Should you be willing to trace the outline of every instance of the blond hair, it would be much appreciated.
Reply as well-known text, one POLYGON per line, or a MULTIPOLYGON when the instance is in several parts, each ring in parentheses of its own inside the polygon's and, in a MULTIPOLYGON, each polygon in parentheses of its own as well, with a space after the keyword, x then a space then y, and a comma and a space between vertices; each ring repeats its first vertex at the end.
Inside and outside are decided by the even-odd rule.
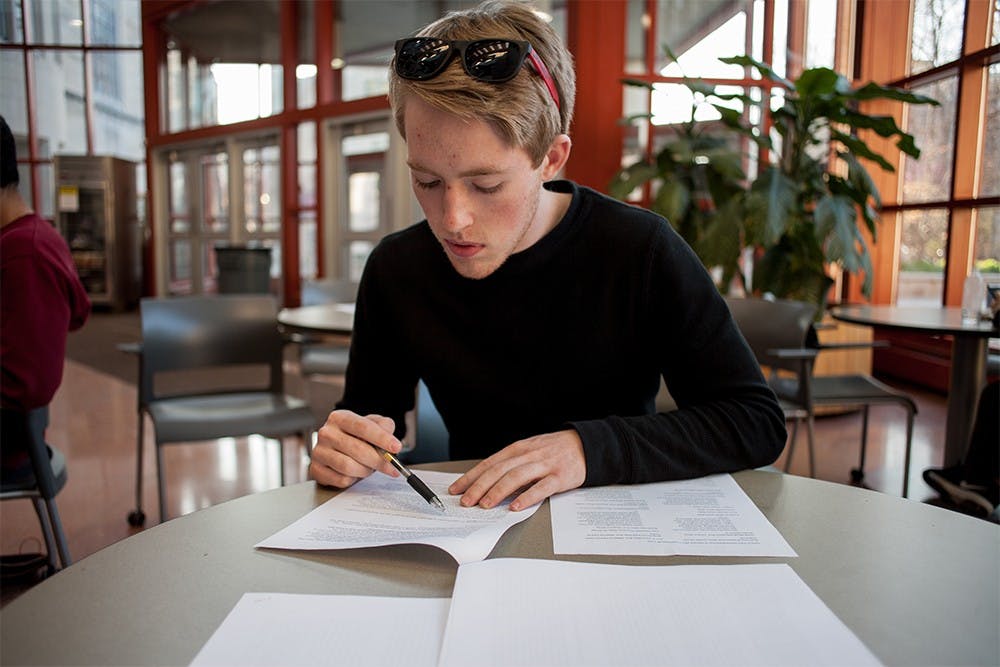
POLYGON ((389 99, 397 127, 405 139, 405 100, 413 94, 433 107, 463 118, 481 118, 490 123, 510 145, 526 150, 534 165, 540 164, 550 145, 558 135, 568 133, 575 99, 575 76, 571 56, 556 33, 527 3, 504 0, 488 0, 473 9, 451 12, 422 29, 417 35, 448 40, 471 40, 489 38, 526 40, 548 69, 555 83, 560 102, 558 109, 541 78, 526 63, 512 80, 501 84, 482 82, 468 76, 457 58, 437 77, 423 81, 401 79, 391 64, 389 75, 389 99))

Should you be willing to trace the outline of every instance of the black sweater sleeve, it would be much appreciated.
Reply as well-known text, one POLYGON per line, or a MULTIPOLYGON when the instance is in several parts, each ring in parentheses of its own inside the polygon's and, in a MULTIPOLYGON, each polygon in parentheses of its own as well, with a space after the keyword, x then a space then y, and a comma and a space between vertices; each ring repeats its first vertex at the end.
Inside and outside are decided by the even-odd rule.
POLYGON ((784 446, 786 436, 784 416, 750 349, 738 329, 726 305, 694 252, 665 224, 658 229, 647 257, 640 318, 668 390, 679 408, 675 411, 637 416, 617 416, 571 423, 583 440, 587 464, 586 486, 688 478, 761 466, 774 462, 784 446))

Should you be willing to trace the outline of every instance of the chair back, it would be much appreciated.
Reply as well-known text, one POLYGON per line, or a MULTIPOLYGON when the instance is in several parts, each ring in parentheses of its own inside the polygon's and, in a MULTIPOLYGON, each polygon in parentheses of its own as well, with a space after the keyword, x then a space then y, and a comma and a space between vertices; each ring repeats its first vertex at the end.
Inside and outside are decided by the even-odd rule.
POLYGON ((774 369, 780 369, 798 373, 801 367, 801 359, 775 355, 772 351, 780 349, 789 350, 808 348, 816 310, 815 304, 789 300, 769 300, 757 298, 727 298, 726 301, 739 328, 761 365, 774 369))
MULTIPOLYGON (((140 401, 146 404, 155 397, 154 378, 157 374, 172 371, 188 371, 215 367, 264 365, 267 369, 267 391, 283 393, 283 338, 278 328, 276 299, 272 295, 254 294, 228 294, 227 295, 156 298, 143 298, 140 303, 142 339, 142 354, 140 368, 140 401)), ((207 393, 188 390, 168 392, 171 396, 207 393)), ((234 387, 226 387, 227 393, 233 391, 234 387)))

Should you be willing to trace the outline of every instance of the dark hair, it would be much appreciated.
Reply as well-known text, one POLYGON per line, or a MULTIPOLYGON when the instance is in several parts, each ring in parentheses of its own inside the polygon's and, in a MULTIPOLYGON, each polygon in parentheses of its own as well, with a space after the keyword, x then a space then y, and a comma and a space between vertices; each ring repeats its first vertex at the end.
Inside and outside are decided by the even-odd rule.
POLYGON ((16 187, 19 183, 15 141, 11 130, 3 116, 0 116, 0 188, 5 188, 12 185, 16 187))

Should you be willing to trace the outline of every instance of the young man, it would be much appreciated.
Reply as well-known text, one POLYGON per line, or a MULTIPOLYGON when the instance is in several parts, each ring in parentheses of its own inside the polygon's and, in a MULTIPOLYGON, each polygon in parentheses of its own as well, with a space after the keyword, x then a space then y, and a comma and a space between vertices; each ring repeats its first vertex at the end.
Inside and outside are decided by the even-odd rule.
POLYGON ((406 141, 413 189, 427 220, 385 238, 372 253, 360 284, 345 395, 320 432, 309 472, 318 483, 345 488, 376 470, 395 475, 371 445, 398 453, 405 411, 413 407, 416 382, 423 378, 449 431, 451 459, 484 459, 450 487, 464 505, 494 506, 512 495, 511 510, 521 510, 553 494, 581 486, 680 479, 765 465, 777 458, 786 440, 783 414, 714 285, 696 256, 662 218, 556 177, 568 159, 575 84, 571 58, 555 33, 526 4, 490 1, 473 10, 450 14, 398 44, 390 73, 390 99, 398 128, 406 141), (680 409, 658 415, 653 408, 661 374, 680 409))
MULTIPOLYGON (((0 293, 0 395, 4 411, 25 412, 48 404, 61 383, 67 333, 83 326, 90 313, 91 304, 78 276, 66 243, 50 223, 33 212, 18 192, 19 179, 14 138, 6 121, 0 116, 0 293)), ((27 451, 15 445, 23 435, 14 431, 24 426, 15 419, 4 419, 2 427, 2 471, 5 481, 31 474, 27 451)))

